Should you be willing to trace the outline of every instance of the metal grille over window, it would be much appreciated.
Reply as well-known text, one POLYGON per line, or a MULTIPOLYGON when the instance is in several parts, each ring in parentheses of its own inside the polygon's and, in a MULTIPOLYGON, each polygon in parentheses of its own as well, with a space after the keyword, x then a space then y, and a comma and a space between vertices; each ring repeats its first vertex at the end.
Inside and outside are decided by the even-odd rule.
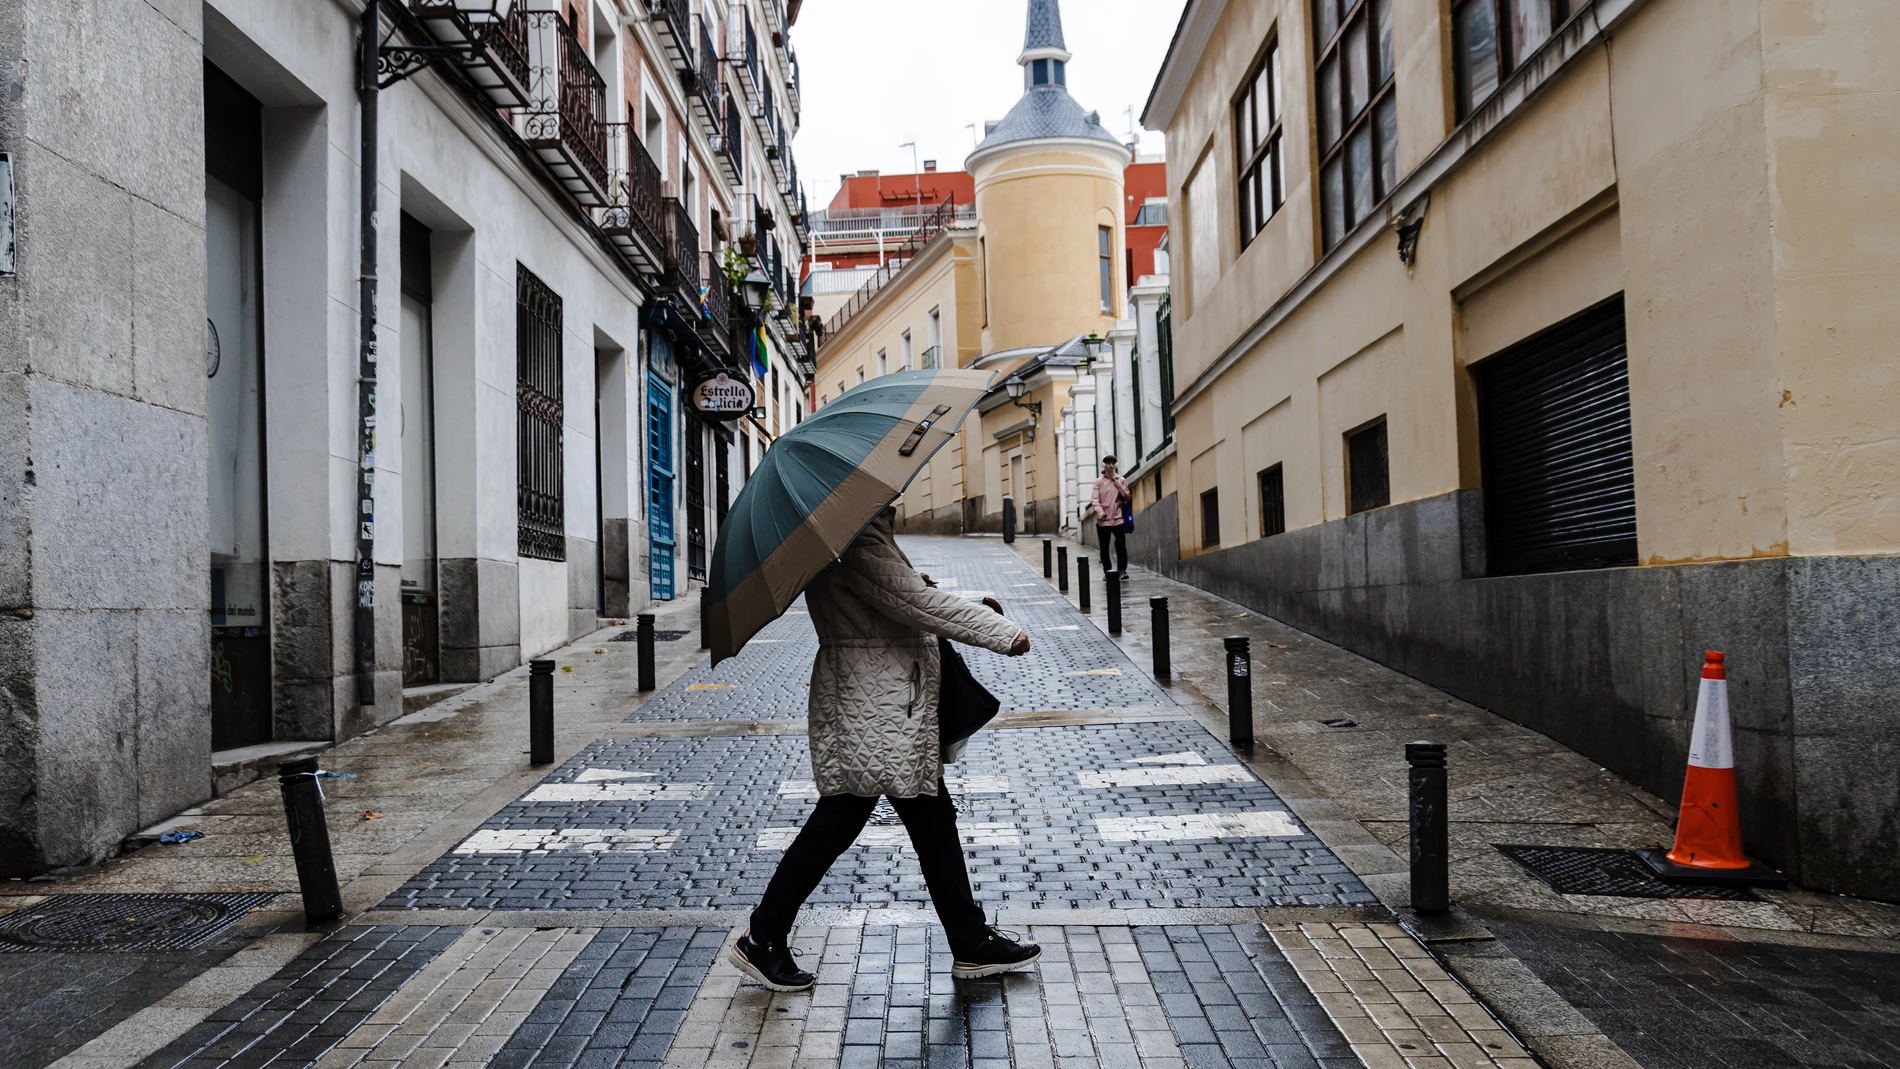
POLYGON ((1320 171, 1323 244, 1329 250, 1366 219, 1397 183, 1397 116, 1391 0, 1314 0, 1318 62, 1315 72, 1317 120, 1321 160, 1320 171))
POLYGON ((1500 575, 1599 567, 1632 566, 1638 562, 1629 389, 1623 300, 1619 295, 1475 366, 1486 513, 1489 572, 1500 575))
POLYGON ((517 367, 518 553, 523 557, 555 561, 565 560, 563 478, 562 299, 525 267, 517 265, 517 367))
POLYGON ((1283 465, 1276 464, 1259 472, 1257 477, 1261 514, 1261 538, 1286 532, 1283 465))
POLYGON ((1383 417, 1377 421, 1346 435, 1349 512, 1354 514, 1388 505, 1390 501, 1387 425, 1383 417))
POLYGON ((1239 198, 1238 213, 1242 246, 1249 243, 1285 200, 1284 153, 1281 128, 1282 93, 1281 86, 1281 65, 1278 42, 1274 40, 1249 76, 1235 107, 1237 160, 1240 177, 1237 189, 1239 198))

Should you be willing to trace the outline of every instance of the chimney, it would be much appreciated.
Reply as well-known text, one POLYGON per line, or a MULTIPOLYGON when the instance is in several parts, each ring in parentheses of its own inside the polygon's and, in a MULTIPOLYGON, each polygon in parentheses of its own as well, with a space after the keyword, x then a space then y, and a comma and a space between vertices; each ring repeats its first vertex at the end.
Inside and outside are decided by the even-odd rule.
POLYGON ((922 165, 924 173, 934 173, 938 170, 938 165, 937 161, 933 159, 924 160, 922 165))

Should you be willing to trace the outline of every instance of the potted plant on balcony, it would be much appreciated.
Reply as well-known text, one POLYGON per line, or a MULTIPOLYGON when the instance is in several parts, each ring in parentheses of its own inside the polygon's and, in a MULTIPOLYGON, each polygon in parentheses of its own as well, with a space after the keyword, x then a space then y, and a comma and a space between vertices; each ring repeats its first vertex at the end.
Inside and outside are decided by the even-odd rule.
POLYGON ((738 245, 738 253, 744 257, 756 256, 758 249, 758 241, 755 233, 748 231, 739 238, 738 245))
POLYGON ((741 239, 741 247, 737 249, 731 246, 724 247, 719 253, 719 269, 726 278, 733 292, 737 293, 752 268, 742 251, 746 242, 755 241, 749 236, 741 239))

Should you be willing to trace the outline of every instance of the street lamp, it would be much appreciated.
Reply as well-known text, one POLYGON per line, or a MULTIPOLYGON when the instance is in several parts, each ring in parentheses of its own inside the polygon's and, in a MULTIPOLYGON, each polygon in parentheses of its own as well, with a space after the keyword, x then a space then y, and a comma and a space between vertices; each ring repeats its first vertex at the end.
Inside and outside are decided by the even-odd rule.
POLYGON ((770 281, 756 266, 741 283, 743 301, 753 319, 760 319, 767 301, 770 285, 770 281))
POLYGON ((1032 423, 1039 423, 1042 407, 1042 402, 1025 402, 1021 399, 1027 389, 1027 383, 1018 375, 1012 375, 1004 384, 1004 389, 1012 404, 1031 413, 1032 423))

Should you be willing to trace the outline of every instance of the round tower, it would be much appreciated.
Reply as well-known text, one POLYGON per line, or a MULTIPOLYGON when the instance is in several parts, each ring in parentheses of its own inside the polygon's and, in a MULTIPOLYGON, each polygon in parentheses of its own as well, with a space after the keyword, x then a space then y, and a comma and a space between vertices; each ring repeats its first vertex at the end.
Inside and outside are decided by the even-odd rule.
POLYGON ((1105 335, 1122 313, 1128 280, 1123 277, 1124 172, 1131 159, 1128 149, 1103 127, 1098 114, 1086 111, 1067 93, 1065 68, 1071 57, 1064 41, 1058 0, 1029 0, 1024 48, 1017 62, 1023 67, 1024 95, 1003 120, 992 125, 964 165, 975 179, 979 256, 986 306, 984 352, 1060 344, 1080 334, 1105 335))

